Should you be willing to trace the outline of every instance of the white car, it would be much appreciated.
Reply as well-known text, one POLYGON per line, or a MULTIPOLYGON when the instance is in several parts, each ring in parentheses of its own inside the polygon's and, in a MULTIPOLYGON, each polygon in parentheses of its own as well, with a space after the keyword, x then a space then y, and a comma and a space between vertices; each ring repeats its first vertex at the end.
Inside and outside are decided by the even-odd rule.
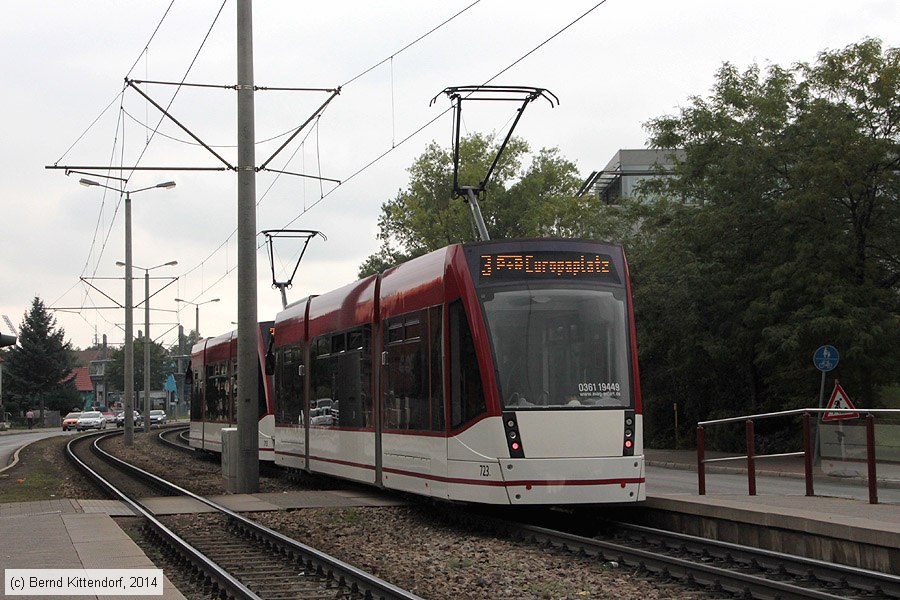
POLYGON ((91 411, 87 412, 83 412, 76 422, 75 429, 80 432, 89 429, 96 429, 100 430, 106 428, 106 419, 102 413, 98 411, 91 411))
POLYGON ((159 425, 167 423, 167 416, 165 411, 161 410, 151 410, 149 414, 150 418, 150 423, 159 425))

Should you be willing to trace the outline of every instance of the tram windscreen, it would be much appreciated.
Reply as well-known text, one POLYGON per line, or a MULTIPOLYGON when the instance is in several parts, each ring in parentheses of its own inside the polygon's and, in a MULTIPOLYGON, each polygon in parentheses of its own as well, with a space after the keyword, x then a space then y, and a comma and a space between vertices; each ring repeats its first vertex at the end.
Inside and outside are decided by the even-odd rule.
POLYGON ((481 298, 493 348, 501 397, 505 409, 572 409, 629 407, 632 402, 630 381, 625 290, 595 287, 550 286, 524 286, 482 289, 481 298))

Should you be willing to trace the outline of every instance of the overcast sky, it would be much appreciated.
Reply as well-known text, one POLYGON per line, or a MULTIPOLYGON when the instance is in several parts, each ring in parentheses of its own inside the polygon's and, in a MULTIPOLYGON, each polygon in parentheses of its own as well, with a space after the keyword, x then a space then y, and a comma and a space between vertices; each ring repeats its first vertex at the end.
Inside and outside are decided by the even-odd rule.
MULTIPOLYGON (((124 259, 124 210, 117 193, 79 186, 80 175, 45 169, 46 165, 220 166, 219 161, 168 120, 160 124, 161 113, 132 89, 122 92, 124 79, 230 85, 236 82, 235 2, 210 0, 206 0, 122 0, 5 2, 0 29, 2 152, 0 272, 0 310, 18 326, 35 295, 56 309, 56 319, 74 345, 85 347, 106 333, 111 344, 122 343, 123 310, 90 310, 124 302, 123 270, 114 264, 124 259)), ((312 241, 287 298, 291 301, 354 281, 359 264, 380 246, 375 237, 380 206, 407 185, 407 169, 432 140, 449 147, 451 134, 450 101, 439 93, 448 86, 483 84, 597 5, 596 0, 555 2, 480 0, 434 2, 389 0, 383 2, 258 0, 254 7, 255 85, 268 87, 343 88, 319 120, 272 161, 271 168, 341 180, 340 186, 287 175, 259 174, 257 230, 291 228, 321 230, 329 239, 312 241), (465 8, 464 13, 400 53, 401 49, 465 8)), ((706 95, 722 62, 740 67, 815 61, 817 53, 876 36, 889 46, 900 45, 900 4, 893 0, 790 2, 659 1, 608 0, 490 83, 547 88, 561 100, 558 107, 542 101, 529 105, 515 132, 535 149, 555 146, 586 175, 604 166, 618 149, 646 147, 645 122, 686 105, 691 95, 706 95)), ((151 335, 168 345, 176 340, 176 323, 194 328, 194 307, 173 302, 176 297, 199 302, 221 298, 200 308, 200 330, 205 336, 226 332, 236 319, 236 175, 231 172, 140 171, 131 175, 127 189, 135 190, 170 180, 178 182, 173 190, 154 189, 133 195, 134 265, 150 267, 176 259, 179 265, 155 270, 153 276, 179 278, 152 298, 151 335)), ((232 165, 236 154, 236 97, 232 90, 151 85, 141 88, 232 165)), ((256 94, 257 164, 269 157, 286 138, 276 137, 303 123, 328 96, 323 92, 261 91, 256 94)), ((506 102, 465 104, 463 131, 504 134, 514 107, 506 102)), ((264 246, 258 251, 259 319, 272 319, 281 306, 264 246)), ((277 278, 287 279, 296 248, 276 244, 277 278)), ((135 282, 136 302, 143 298, 143 281, 135 282)), ((143 329, 143 309, 135 313, 136 329, 143 329)), ((153 293, 172 280, 153 279, 153 293)))

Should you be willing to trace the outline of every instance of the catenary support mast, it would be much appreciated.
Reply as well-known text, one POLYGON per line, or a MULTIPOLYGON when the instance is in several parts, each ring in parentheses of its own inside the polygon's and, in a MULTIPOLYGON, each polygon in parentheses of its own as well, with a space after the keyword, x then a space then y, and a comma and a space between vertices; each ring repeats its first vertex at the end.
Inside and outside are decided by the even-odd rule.
POLYGON ((238 435, 240 448, 236 474, 236 493, 256 493, 259 488, 258 436, 257 333, 256 217, 254 92, 252 22, 252 0, 237 0, 237 114, 238 136, 238 212, 238 371, 236 401, 238 435))

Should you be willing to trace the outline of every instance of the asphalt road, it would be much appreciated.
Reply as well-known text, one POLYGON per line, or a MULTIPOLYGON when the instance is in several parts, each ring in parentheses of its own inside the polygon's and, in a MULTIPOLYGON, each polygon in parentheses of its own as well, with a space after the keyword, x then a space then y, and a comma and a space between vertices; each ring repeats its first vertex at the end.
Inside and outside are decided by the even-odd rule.
POLYGON ((71 435, 75 433, 74 431, 64 432, 60 429, 36 429, 25 432, 10 432, 0 433, 0 469, 6 467, 13 459, 13 455, 17 449, 32 442, 60 435, 71 435))

